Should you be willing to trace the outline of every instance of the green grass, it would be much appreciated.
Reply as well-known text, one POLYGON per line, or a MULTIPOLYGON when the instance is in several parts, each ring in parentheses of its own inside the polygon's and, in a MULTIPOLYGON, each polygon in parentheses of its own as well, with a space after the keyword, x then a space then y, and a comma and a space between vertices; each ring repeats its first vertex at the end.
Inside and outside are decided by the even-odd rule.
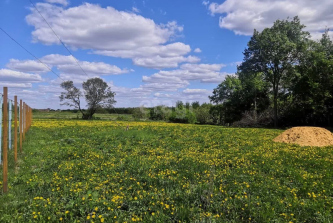
MULTIPOLYGON (((33 114, 34 119, 81 119, 82 116, 81 113, 77 112, 77 113, 65 111, 57 111, 43 112, 35 111, 33 114)), ((95 119, 106 120, 116 120, 133 121, 133 118, 131 114, 103 114, 98 113, 94 114, 94 116, 95 119)))
POLYGON ((273 138, 280 134, 282 130, 225 128, 214 126, 185 125, 162 123, 66 120, 51 120, 46 119, 36 121, 27 134, 24 149, 16 171, 10 154, 9 193, 0 197, 0 222, 103 222, 131 222, 135 221, 148 222, 333 222, 333 147, 303 147, 272 142, 273 138))

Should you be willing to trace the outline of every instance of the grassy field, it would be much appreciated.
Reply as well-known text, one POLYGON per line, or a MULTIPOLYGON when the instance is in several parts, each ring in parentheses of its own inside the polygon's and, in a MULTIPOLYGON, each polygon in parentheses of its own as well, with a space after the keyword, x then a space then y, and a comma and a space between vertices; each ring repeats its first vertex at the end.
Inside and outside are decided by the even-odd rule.
POLYGON ((145 122, 93 121, 40 119, 35 121, 27 134, 23 154, 17 168, 13 166, 11 153, 10 180, 10 193, 0 196, 0 222, 168 222, 332 222, 333 216, 333 148, 302 147, 271 142, 273 138, 280 134, 282 130, 225 128, 217 126, 206 126, 145 122))
MULTIPOLYGON (((64 111, 58 111, 42 112, 36 111, 33 113, 34 119, 81 119, 82 115, 78 112, 76 113, 64 111)), ((104 120, 118 120, 129 121, 133 121, 133 118, 131 114, 103 114, 97 113, 93 115, 95 119, 104 120)))

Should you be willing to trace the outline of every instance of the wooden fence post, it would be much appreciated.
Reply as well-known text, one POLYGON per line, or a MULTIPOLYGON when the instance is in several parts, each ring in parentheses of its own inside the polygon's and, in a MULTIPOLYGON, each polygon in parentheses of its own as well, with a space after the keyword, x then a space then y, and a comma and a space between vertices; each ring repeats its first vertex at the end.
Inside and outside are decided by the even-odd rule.
POLYGON ((7 98, 8 96, 7 87, 4 87, 3 90, 3 192, 6 193, 8 192, 8 161, 7 157, 8 145, 8 121, 8 102, 7 98))
POLYGON ((8 147, 10 151, 12 148, 12 133, 11 135, 12 131, 12 102, 9 98, 8 103, 8 147))
POLYGON ((23 140, 25 140, 25 136, 26 126, 26 105, 24 101, 23 104, 23 140))
POLYGON ((20 151, 22 154, 22 139, 23 135, 22 137, 23 129, 23 122, 22 118, 23 120, 23 117, 22 106, 23 108, 22 103, 22 99, 20 99, 20 119, 19 117, 20 125, 20 129, 19 127, 20 133, 20 151))
POLYGON ((30 129, 30 120, 31 110, 29 106, 28 107, 29 117, 28 118, 29 122, 28 120, 28 129, 30 129))
POLYGON ((16 164, 17 162, 17 96, 14 96, 14 158, 16 164))
POLYGON ((2 130, 3 116, 2 107, 3 109, 2 105, 3 107, 3 95, 1 95, 0 98, 0 165, 2 165, 2 130))
POLYGON ((30 106, 29 108, 29 112, 30 110, 29 115, 29 129, 31 127, 32 119, 32 110, 30 106))

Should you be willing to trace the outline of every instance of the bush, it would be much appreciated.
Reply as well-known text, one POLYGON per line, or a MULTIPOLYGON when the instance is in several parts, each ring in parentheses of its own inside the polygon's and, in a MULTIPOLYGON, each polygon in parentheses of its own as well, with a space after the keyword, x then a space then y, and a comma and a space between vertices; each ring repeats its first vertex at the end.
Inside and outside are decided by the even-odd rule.
POLYGON ((246 111, 243 115, 242 119, 240 121, 234 122, 232 126, 237 127, 262 127, 267 126, 272 124, 274 115, 273 116, 273 111, 272 109, 268 109, 262 112, 263 113, 258 114, 254 111, 246 111))
POLYGON ((194 113, 189 110, 185 109, 176 109, 176 110, 172 112, 169 118, 170 123, 171 122, 178 123, 187 123, 194 124, 196 121, 196 117, 194 113))
POLYGON ((194 113, 189 110, 187 110, 186 114, 186 118, 187 122, 185 123, 189 123, 192 124, 196 123, 197 119, 196 121, 196 117, 194 113))
POLYGON ((164 120, 164 121, 168 120, 169 117, 171 112, 167 107, 162 105, 163 106, 157 106, 151 109, 150 112, 150 119, 155 120, 164 120))
POLYGON ((213 119, 211 114, 210 112, 210 108, 208 107, 200 107, 195 110, 195 114, 197 122, 201 124, 211 124, 213 123, 213 119))
POLYGON ((134 119, 148 119, 149 117, 149 110, 143 107, 137 107, 139 108, 134 108, 133 111, 132 115, 134 119))

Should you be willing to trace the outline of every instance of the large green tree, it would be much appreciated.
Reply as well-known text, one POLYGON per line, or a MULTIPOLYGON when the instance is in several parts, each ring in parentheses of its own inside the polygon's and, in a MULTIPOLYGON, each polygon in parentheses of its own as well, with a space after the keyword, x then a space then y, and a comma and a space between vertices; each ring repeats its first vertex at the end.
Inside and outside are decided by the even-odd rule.
POLYGON ((114 99, 115 93, 111 91, 111 88, 102 79, 98 78, 92 78, 82 83, 83 95, 81 90, 74 86, 73 81, 65 81, 61 83, 61 87, 66 91, 60 93, 60 101, 63 102, 61 105, 66 105, 78 109, 81 113, 83 119, 91 119, 95 113, 97 109, 104 108, 111 108, 116 101, 114 99), (81 106, 81 98, 84 94, 87 105, 87 109, 88 110, 84 111, 81 106))
POLYGON ((239 79, 237 75, 227 75, 224 81, 220 84, 213 90, 213 94, 209 97, 210 101, 221 106, 218 106, 220 114, 220 123, 231 123, 237 120, 241 117, 243 111, 248 110, 247 105, 245 105, 243 98, 241 81, 239 79))
POLYGON ((254 73, 250 72, 250 73, 239 70, 238 72, 238 76, 240 80, 242 87, 242 91, 244 103, 251 104, 251 109, 253 112, 254 118, 256 121, 258 113, 259 112, 261 112, 265 110, 269 107, 269 88, 268 83, 264 81, 264 77, 262 73, 254 73))
POLYGON ((278 123, 278 101, 279 91, 283 88, 294 73, 295 65, 297 65, 306 50, 309 34, 309 33, 303 30, 305 26, 301 24, 298 17, 295 17, 291 20, 277 20, 271 28, 264 29, 261 33, 255 30, 244 52, 244 61, 239 67, 240 70, 246 73, 262 73, 264 80, 269 83, 272 90, 274 114, 274 126, 276 127, 278 123))
POLYGON ((244 112, 249 111, 253 111, 254 116, 256 117, 258 112, 261 112, 267 109, 269 105, 269 98, 268 91, 269 89, 267 83, 263 81, 263 75, 260 73, 247 73, 243 72, 239 72, 232 76, 228 75, 222 83, 217 86, 218 87, 213 90, 213 94, 209 97, 212 102, 219 105, 222 120, 222 123, 232 123, 239 120, 242 116, 244 112))
MULTIPOLYGON (((304 54, 301 62, 297 68, 298 74, 291 80, 291 87, 289 91, 293 97, 293 104, 294 106, 293 113, 299 117, 298 123, 302 124, 321 125, 331 126, 331 120, 333 113, 333 44, 326 30, 321 40, 317 42, 313 41, 309 42, 308 51, 304 54)), ((298 117, 291 117, 295 120, 298 117)), ((290 113, 289 116, 293 116, 290 113)))

